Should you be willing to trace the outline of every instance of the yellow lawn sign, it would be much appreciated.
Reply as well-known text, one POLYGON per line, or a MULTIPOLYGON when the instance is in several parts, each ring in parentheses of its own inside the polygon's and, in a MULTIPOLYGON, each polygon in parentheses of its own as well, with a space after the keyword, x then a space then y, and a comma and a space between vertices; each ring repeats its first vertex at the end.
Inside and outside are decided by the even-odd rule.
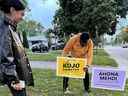
POLYGON ((84 67, 85 65, 86 67, 87 61, 88 60, 81 58, 77 58, 63 57, 57 57, 57 68, 56 72, 57 76, 67 77, 76 78, 84 78, 85 77, 85 73, 83 69, 84 67))

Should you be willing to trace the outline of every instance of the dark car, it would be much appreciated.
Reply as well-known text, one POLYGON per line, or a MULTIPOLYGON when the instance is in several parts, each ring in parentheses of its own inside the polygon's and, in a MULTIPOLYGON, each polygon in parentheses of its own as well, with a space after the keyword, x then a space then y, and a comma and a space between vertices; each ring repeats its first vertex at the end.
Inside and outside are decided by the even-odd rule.
POLYGON ((57 50, 57 44, 52 44, 51 46, 51 50, 57 50))
POLYGON ((58 50, 62 50, 64 48, 65 44, 63 43, 59 43, 58 42, 57 47, 58 50))
POLYGON ((42 43, 38 43, 33 45, 32 46, 31 50, 32 48, 32 52, 36 52, 37 51, 42 53, 43 52, 48 52, 48 46, 42 43))

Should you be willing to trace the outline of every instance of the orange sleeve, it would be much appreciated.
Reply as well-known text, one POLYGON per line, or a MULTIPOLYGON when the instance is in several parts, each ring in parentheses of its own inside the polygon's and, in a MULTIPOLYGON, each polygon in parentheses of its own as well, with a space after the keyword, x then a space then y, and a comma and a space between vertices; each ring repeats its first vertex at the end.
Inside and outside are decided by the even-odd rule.
POLYGON ((87 64, 90 65, 92 64, 93 56, 93 43, 91 39, 89 42, 89 46, 87 56, 87 64))
POLYGON ((62 55, 63 56, 65 56, 69 54, 72 50, 74 42, 74 38, 71 38, 67 43, 63 50, 62 55))

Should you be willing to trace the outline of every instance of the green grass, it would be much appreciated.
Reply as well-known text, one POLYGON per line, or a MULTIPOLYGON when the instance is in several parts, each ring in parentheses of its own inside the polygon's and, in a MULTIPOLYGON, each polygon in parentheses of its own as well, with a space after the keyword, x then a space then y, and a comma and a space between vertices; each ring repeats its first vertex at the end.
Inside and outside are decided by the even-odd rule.
MULTIPOLYGON (((31 88, 32 95, 30 96, 65 96, 63 95, 62 86, 62 78, 60 77, 56 77, 55 72, 54 70, 47 70, 35 69, 33 70, 35 81, 35 87, 33 88, 31 88)), ((128 80, 126 84, 125 90, 124 92, 116 91, 111 91, 100 89, 91 89, 91 92, 89 96, 127 96, 128 92, 128 80)), ((70 79, 70 83, 69 81, 70 86, 69 86, 71 91, 75 93, 72 95, 64 95, 67 96, 83 96, 83 83, 81 79, 70 79)), ((9 91, 7 87, 0 87, 0 96, 10 96, 9 93, 9 91)))
POLYGON ((110 57, 104 50, 105 49, 99 49, 96 51, 95 49, 94 52, 93 63, 94 65, 107 66, 117 67, 117 63, 115 62, 116 61, 111 58, 110 57))
POLYGON ((41 53, 36 53, 28 52, 28 56, 31 61, 55 61, 57 56, 59 56, 61 53, 61 51, 52 51, 48 53, 39 54, 41 53))
MULTIPOLYGON (((99 49, 96 51, 95 49, 94 52, 93 63, 94 65, 107 66, 117 67, 117 63, 111 58, 109 56, 103 49, 99 49)), ((43 54, 37 53, 33 53, 29 51, 28 54, 30 60, 33 61, 56 61, 56 57, 61 55, 61 52, 63 51, 52 51, 46 54, 45 53, 43 54)))

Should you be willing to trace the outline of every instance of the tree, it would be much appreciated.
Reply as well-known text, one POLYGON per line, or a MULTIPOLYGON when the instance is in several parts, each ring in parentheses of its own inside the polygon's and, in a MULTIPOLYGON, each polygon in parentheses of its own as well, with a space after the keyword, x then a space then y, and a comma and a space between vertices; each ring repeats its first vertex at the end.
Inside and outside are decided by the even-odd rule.
POLYGON ((128 42, 128 33, 123 31, 123 30, 124 28, 121 29, 122 31, 119 35, 120 37, 122 42, 128 42))
POLYGON ((60 27, 60 31, 59 31, 58 35, 63 37, 64 35, 68 35, 73 32, 77 32, 78 31, 74 25, 73 17, 81 11, 82 7, 82 1, 84 0, 59 0, 60 4, 60 8, 59 11, 58 9, 54 18, 54 23, 55 23, 60 27))
POLYGON ((48 29, 45 33, 44 36, 45 34, 45 36, 48 40, 48 48, 50 48, 52 43, 52 36, 53 30, 52 29, 48 29))
POLYGON ((116 0, 117 2, 118 7, 117 14, 121 16, 122 18, 126 18, 127 13, 128 9, 128 0, 116 0))
POLYGON ((83 32, 85 31, 90 33, 92 37, 96 37, 96 35, 99 36, 109 32, 113 32, 112 28, 111 27, 111 23, 114 21, 116 21, 117 7, 116 1, 114 0, 80 0, 59 0, 60 6, 60 8, 58 9, 54 18, 54 23, 58 25, 60 29, 59 35, 65 36, 63 35, 69 36, 69 34, 74 33, 83 32))
POLYGON ((27 32, 25 22, 24 20, 23 22, 19 24, 17 28, 18 29, 18 33, 19 31, 22 36, 23 38, 23 45, 25 48, 29 48, 29 46, 27 38, 27 32))
POLYGON ((24 30, 22 34, 23 38, 23 45, 25 48, 29 48, 28 40, 27 39, 27 35, 25 31, 24 30))
POLYGON ((19 30, 22 32, 24 29, 26 33, 28 36, 33 36, 40 35, 44 28, 41 24, 35 21, 31 20, 25 20, 23 21, 19 24, 18 29, 19 30))
POLYGON ((20 24, 19 23, 17 28, 19 33, 20 32, 22 34, 23 38, 23 44, 25 48, 29 48, 29 46, 27 38, 29 36, 35 36, 39 34, 41 34, 41 33, 44 28, 41 24, 35 21, 31 20, 23 20, 20 24))

